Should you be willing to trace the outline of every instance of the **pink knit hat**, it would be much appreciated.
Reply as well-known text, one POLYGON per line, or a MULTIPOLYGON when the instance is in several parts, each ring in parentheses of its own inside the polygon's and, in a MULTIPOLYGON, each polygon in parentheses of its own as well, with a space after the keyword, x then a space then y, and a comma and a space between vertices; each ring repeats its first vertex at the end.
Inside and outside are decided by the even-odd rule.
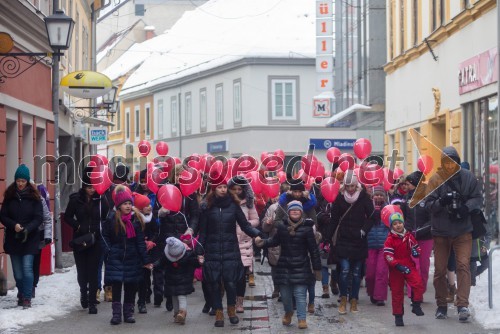
POLYGON ((130 201, 133 206, 134 202, 132 195, 127 191, 123 185, 117 185, 114 191, 115 193, 115 207, 117 208, 124 203, 128 201, 130 201))

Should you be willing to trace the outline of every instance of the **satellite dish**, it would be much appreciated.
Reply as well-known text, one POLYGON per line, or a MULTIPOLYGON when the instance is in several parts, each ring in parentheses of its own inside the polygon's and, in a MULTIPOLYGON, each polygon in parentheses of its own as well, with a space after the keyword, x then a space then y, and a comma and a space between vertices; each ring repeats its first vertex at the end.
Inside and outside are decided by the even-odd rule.
POLYGON ((92 71, 77 71, 70 73, 61 79, 60 84, 63 91, 73 96, 88 99, 96 98, 104 95, 112 89, 112 81, 105 75, 101 73, 92 71))

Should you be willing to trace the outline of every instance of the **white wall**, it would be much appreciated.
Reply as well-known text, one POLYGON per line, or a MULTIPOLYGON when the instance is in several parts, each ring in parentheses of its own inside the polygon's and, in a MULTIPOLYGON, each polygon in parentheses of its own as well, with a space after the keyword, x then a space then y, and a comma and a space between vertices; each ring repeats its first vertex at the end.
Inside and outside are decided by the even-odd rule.
MULTIPOLYGON (((460 107, 461 103, 472 100, 477 96, 477 91, 460 97, 458 87, 458 72, 460 63, 491 48, 496 46, 496 33, 485 33, 485 31, 492 31, 492 27, 496 27, 496 10, 491 10, 480 18, 449 38, 441 44, 434 47, 435 54, 439 57, 438 62, 434 61, 430 53, 425 54, 392 73, 387 75, 386 84, 387 93, 386 108, 386 131, 390 131, 420 122, 434 113, 434 99, 431 88, 438 87, 441 91, 441 108, 453 110, 460 107)), ((489 86, 496 86, 496 83, 489 86)))

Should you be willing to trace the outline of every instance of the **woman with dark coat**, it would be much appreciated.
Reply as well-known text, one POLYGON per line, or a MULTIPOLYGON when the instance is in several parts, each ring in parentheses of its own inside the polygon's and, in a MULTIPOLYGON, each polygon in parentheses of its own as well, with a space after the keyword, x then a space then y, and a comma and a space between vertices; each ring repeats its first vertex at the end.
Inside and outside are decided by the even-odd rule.
POLYGON ((282 324, 287 326, 290 325, 293 314, 292 296, 295 296, 297 308, 298 329, 307 329, 306 314, 306 292, 309 286, 317 280, 321 281, 321 262, 318 249, 313 230, 314 222, 310 219, 304 217, 303 206, 300 201, 295 200, 288 203, 287 208, 287 217, 283 219, 282 223, 277 225, 277 232, 272 238, 265 240, 256 237, 255 241, 256 245, 262 247, 275 247, 281 244, 281 253, 275 271, 274 283, 280 287, 280 292, 285 310, 285 314, 282 320, 282 324), (314 275, 311 269, 311 264, 314 271, 314 275))
POLYGON ((18 290, 18 306, 22 306, 26 309, 31 307, 32 290, 34 277, 33 272, 33 265, 34 257, 39 251, 39 227, 43 221, 43 210, 40 196, 35 186, 30 183, 30 176, 29 169, 23 164, 17 168, 15 175, 15 181, 4 191, 4 200, 0 212, 0 221, 5 227, 5 233, 4 252, 10 255, 11 259, 14 276, 18 290))
POLYGON ((70 195, 70 199, 64 214, 64 221, 71 226, 73 230, 73 239, 83 236, 89 233, 94 233, 95 244, 83 250, 76 249, 73 251, 77 272, 77 278, 80 289, 80 300, 82 308, 89 308, 89 314, 97 314, 97 299, 99 262, 102 255, 101 241, 101 222, 105 221, 109 210, 106 199, 97 193, 91 183, 89 174, 92 170, 89 168, 85 168, 82 176, 82 188, 77 192, 70 195))
POLYGON ((224 327, 224 319, 220 286, 223 280, 227 296, 228 314, 231 324, 236 324, 240 321, 236 315, 236 284, 244 274, 244 267, 242 262, 236 230, 236 222, 243 232, 254 238, 262 233, 258 230, 253 228, 247 220, 239 204, 239 200, 228 192, 227 181, 223 180, 211 185, 211 191, 207 196, 207 208, 200 216, 200 226, 199 241, 197 248, 200 262, 204 262, 203 271, 203 279, 208 283, 212 298, 212 306, 216 311, 216 318, 215 327, 224 327))
POLYGON ((125 190, 124 185, 118 185, 115 189, 115 203, 116 211, 108 216, 107 222, 103 228, 102 235, 104 243, 105 267, 105 273, 108 282, 112 284, 113 303, 112 304, 113 316, 110 322, 113 326, 121 323, 122 307, 121 299, 122 295, 122 286, 124 292, 123 315, 124 321, 128 323, 136 323, 133 317, 135 297, 139 283, 143 275, 142 267, 152 269, 152 265, 147 254, 145 241, 143 231, 145 226, 140 213, 137 208, 133 208, 133 198, 131 194, 125 190))
POLYGON ((347 292, 349 284, 348 280, 352 276, 352 283, 350 293, 350 311, 354 313, 358 313, 357 303, 359 296, 362 266, 368 256, 368 251, 367 236, 375 222, 374 210, 374 206, 370 197, 362 187, 357 178, 352 172, 345 174, 343 187, 339 195, 332 206, 331 221, 334 234, 328 236, 328 240, 332 240, 332 246, 328 262, 331 263, 337 262, 340 269, 339 285, 341 300, 338 310, 340 314, 346 314, 347 292))

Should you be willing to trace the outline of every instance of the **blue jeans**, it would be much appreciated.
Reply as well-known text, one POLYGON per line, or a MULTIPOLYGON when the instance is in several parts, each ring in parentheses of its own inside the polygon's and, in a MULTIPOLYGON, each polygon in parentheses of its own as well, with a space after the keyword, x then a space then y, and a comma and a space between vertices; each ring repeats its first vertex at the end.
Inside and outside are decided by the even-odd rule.
POLYGON ((349 299, 359 299, 359 293, 361 278, 361 269, 364 261, 360 260, 340 259, 340 267, 339 288, 341 297, 347 296, 349 285, 349 280, 351 280, 350 297, 349 299))
POLYGON ((306 320, 306 292, 309 286, 305 285, 280 285, 280 292, 285 312, 288 313, 293 313, 293 306, 292 297, 295 296, 297 312, 297 316, 298 320, 306 320))
POLYGON ((329 283, 330 274, 329 271, 328 267, 322 267, 322 285, 328 285, 329 283))
POLYGON ((33 267, 34 255, 17 255, 11 254, 10 256, 12 264, 13 272, 18 292, 22 294, 23 299, 31 300, 32 296, 32 291, 34 278, 33 267))
POLYGON ((315 289, 316 281, 313 282, 315 283, 310 284, 307 288, 309 297, 308 300, 309 300, 308 303, 310 304, 314 304, 315 298, 315 289))

